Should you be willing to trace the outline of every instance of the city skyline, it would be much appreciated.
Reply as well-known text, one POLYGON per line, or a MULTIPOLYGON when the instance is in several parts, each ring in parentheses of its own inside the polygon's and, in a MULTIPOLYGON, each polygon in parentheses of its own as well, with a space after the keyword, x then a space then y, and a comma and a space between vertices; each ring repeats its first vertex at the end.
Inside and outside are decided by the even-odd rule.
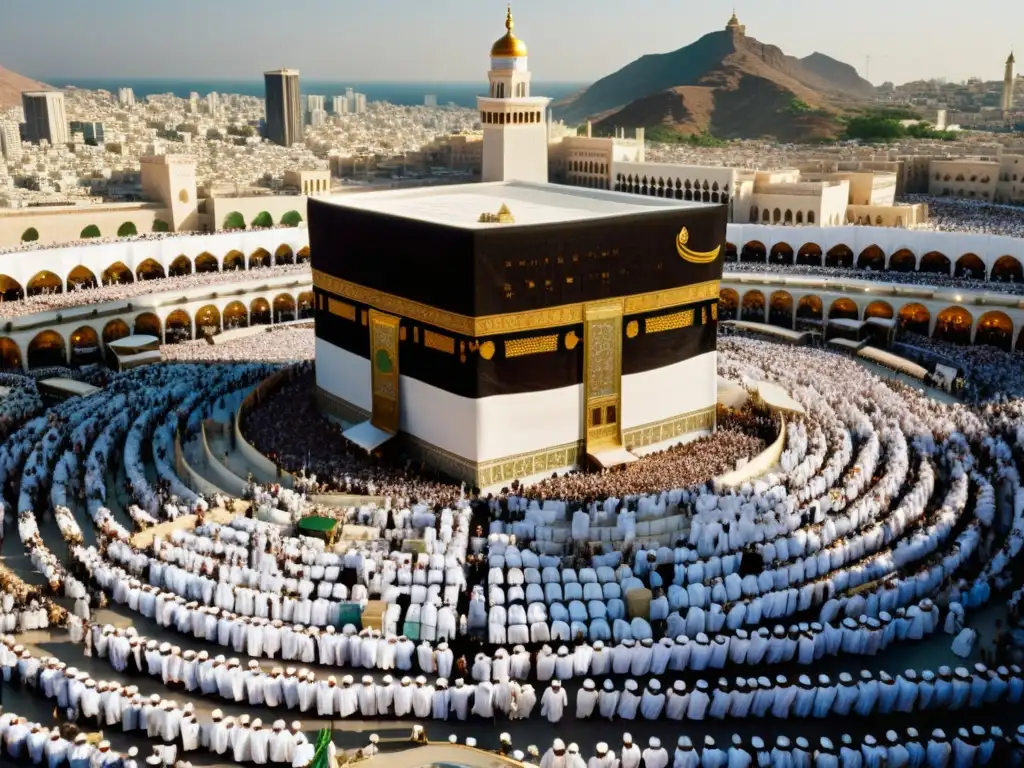
MULTIPOLYGON (((286 67, 300 69, 305 80, 344 79, 387 82, 466 82, 479 79, 489 42, 501 35, 504 1, 434 0, 429 4, 382 0, 368 6, 343 0, 296 0, 288 5, 264 6, 254 16, 250 2, 219 0, 214 4, 183 0, 175 5, 176 23, 168 24, 150 5, 123 0, 96 0, 88 5, 68 4, 62 0, 15 1, 16 10, 6 9, 7 23, 0 28, 1 65, 37 79, 108 78, 130 71, 135 78, 258 79, 265 70, 286 67), (42 47, 28 29, 45 25, 48 44, 42 47)), ((857 5, 856 12, 806 0, 791 0, 784 13, 749 0, 739 0, 735 9, 751 36, 798 58, 818 51, 853 66, 874 83, 944 77, 955 81, 974 76, 998 80, 1007 52, 1014 47, 1014 30, 1024 29, 1024 7, 995 0, 976 0, 968 17, 958 13, 950 0, 933 4, 927 18, 914 6, 895 6, 872 0, 857 5)), ((635 0, 624 19, 620 6, 603 0, 564 0, 556 5, 535 0, 519 0, 513 4, 518 33, 528 44, 538 80, 576 82, 597 80, 642 55, 676 50, 723 26, 734 6, 728 2, 686 7, 672 0, 635 0)))

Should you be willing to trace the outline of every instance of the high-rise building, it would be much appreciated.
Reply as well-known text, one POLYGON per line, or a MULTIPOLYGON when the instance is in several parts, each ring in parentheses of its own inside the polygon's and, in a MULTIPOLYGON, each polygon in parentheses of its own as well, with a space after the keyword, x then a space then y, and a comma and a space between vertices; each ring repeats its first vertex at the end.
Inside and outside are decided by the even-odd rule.
POLYGON ((189 98, 188 110, 190 114, 198 114, 199 110, 199 100, 200 98, 198 92, 191 92, 189 98))
POLYGON ((130 87, 119 87, 117 95, 117 101, 120 105, 128 107, 135 105, 136 101, 133 89, 130 87))
POLYGON ((355 93, 353 96, 352 112, 356 114, 362 114, 366 112, 366 106, 367 102, 365 94, 359 93, 355 93))
POLYGON ((19 126, 13 122, 0 122, 0 152, 7 162, 12 163, 20 161, 22 156, 21 136, 19 126))
POLYGON ((332 99, 332 112, 337 115, 349 114, 349 109, 348 98, 345 96, 334 96, 332 99))
POLYGON ((312 117, 315 112, 321 112, 325 111, 325 101, 326 97, 322 95, 307 95, 303 96, 304 118, 306 125, 312 125, 312 117))
POLYGON ((437 107, 438 103, 436 94, 426 94, 424 97, 424 107, 437 107))
POLYGON ((302 113, 299 86, 299 70, 282 69, 265 73, 266 109, 266 129, 265 136, 268 140, 283 146, 289 146, 303 140, 302 113))
POLYGON ((206 106, 208 114, 212 117, 218 117, 220 113, 220 105, 219 94, 216 92, 210 92, 206 98, 206 106))
POLYGON ((65 144, 70 140, 69 127, 65 109, 64 94, 58 91, 30 91, 22 93, 23 108, 25 115, 25 139, 33 143, 38 143, 45 140, 52 145, 65 144))
POLYGON ((320 127, 326 124, 328 119, 328 113, 323 109, 315 109, 308 113, 307 121, 309 126, 315 128, 320 127))
POLYGON ((98 122, 72 121, 70 125, 70 129, 72 133, 81 133, 86 144, 101 144, 105 142, 105 132, 104 123, 98 122))

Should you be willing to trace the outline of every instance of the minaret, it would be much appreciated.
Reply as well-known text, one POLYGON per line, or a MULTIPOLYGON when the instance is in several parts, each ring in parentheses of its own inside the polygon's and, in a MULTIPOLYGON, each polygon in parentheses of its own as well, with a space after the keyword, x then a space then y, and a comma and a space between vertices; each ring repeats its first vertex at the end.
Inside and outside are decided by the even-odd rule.
POLYGON ((548 138, 547 109, 551 99, 531 96, 530 89, 531 76, 528 67, 527 46, 513 34, 514 25, 510 6, 505 21, 506 34, 492 45, 488 95, 477 98, 484 135, 483 145, 482 182, 516 180, 547 183, 548 179, 548 138))
POLYGON ((1002 112, 1004 121, 1008 121, 1013 108, 1014 72, 1014 66, 1015 60, 1012 50, 1006 61, 1005 67, 1002 98, 1002 112))

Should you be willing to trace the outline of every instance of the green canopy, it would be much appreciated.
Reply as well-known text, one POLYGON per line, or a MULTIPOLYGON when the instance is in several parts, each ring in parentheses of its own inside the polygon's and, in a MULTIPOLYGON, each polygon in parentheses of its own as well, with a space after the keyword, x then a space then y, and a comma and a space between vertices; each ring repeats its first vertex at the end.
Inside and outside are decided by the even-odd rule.
POLYGON ((311 533, 327 534, 331 533, 338 524, 338 520, 334 518, 319 516, 308 516, 300 520, 298 526, 301 531, 311 533))

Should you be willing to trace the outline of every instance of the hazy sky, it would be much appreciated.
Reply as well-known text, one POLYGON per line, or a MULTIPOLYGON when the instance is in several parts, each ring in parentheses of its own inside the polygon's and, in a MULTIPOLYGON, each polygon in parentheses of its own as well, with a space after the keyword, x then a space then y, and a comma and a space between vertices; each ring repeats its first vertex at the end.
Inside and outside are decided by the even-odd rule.
MULTIPOLYGON (((82 77, 257 79, 263 70, 285 66, 300 69, 304 78, 319 80, 472 81, 484 78, 490 42, 502 35, 505 3, 498 0, 79 0, 1 0, 0 13, 0 65, 39 79, 82 77)), ((1001 79, 1005 57, 1013 44, 1024 55, 1024 3, 1011 0, 932 0, 926 4, 874 0, 840 3, 823 0, 736 0, 737 11, 749 34, 799 57, 818 50, 855 66, 862 75, 870 54, 870 80, 899 82, 926 77, 1001 79)), ((671 51, 725 24, 732 10, 731 2, 680 0, 515 0, 516 31, 529 45, 533 75, 540 81, 585 81, 597 79, 645 53, 671 51)))

